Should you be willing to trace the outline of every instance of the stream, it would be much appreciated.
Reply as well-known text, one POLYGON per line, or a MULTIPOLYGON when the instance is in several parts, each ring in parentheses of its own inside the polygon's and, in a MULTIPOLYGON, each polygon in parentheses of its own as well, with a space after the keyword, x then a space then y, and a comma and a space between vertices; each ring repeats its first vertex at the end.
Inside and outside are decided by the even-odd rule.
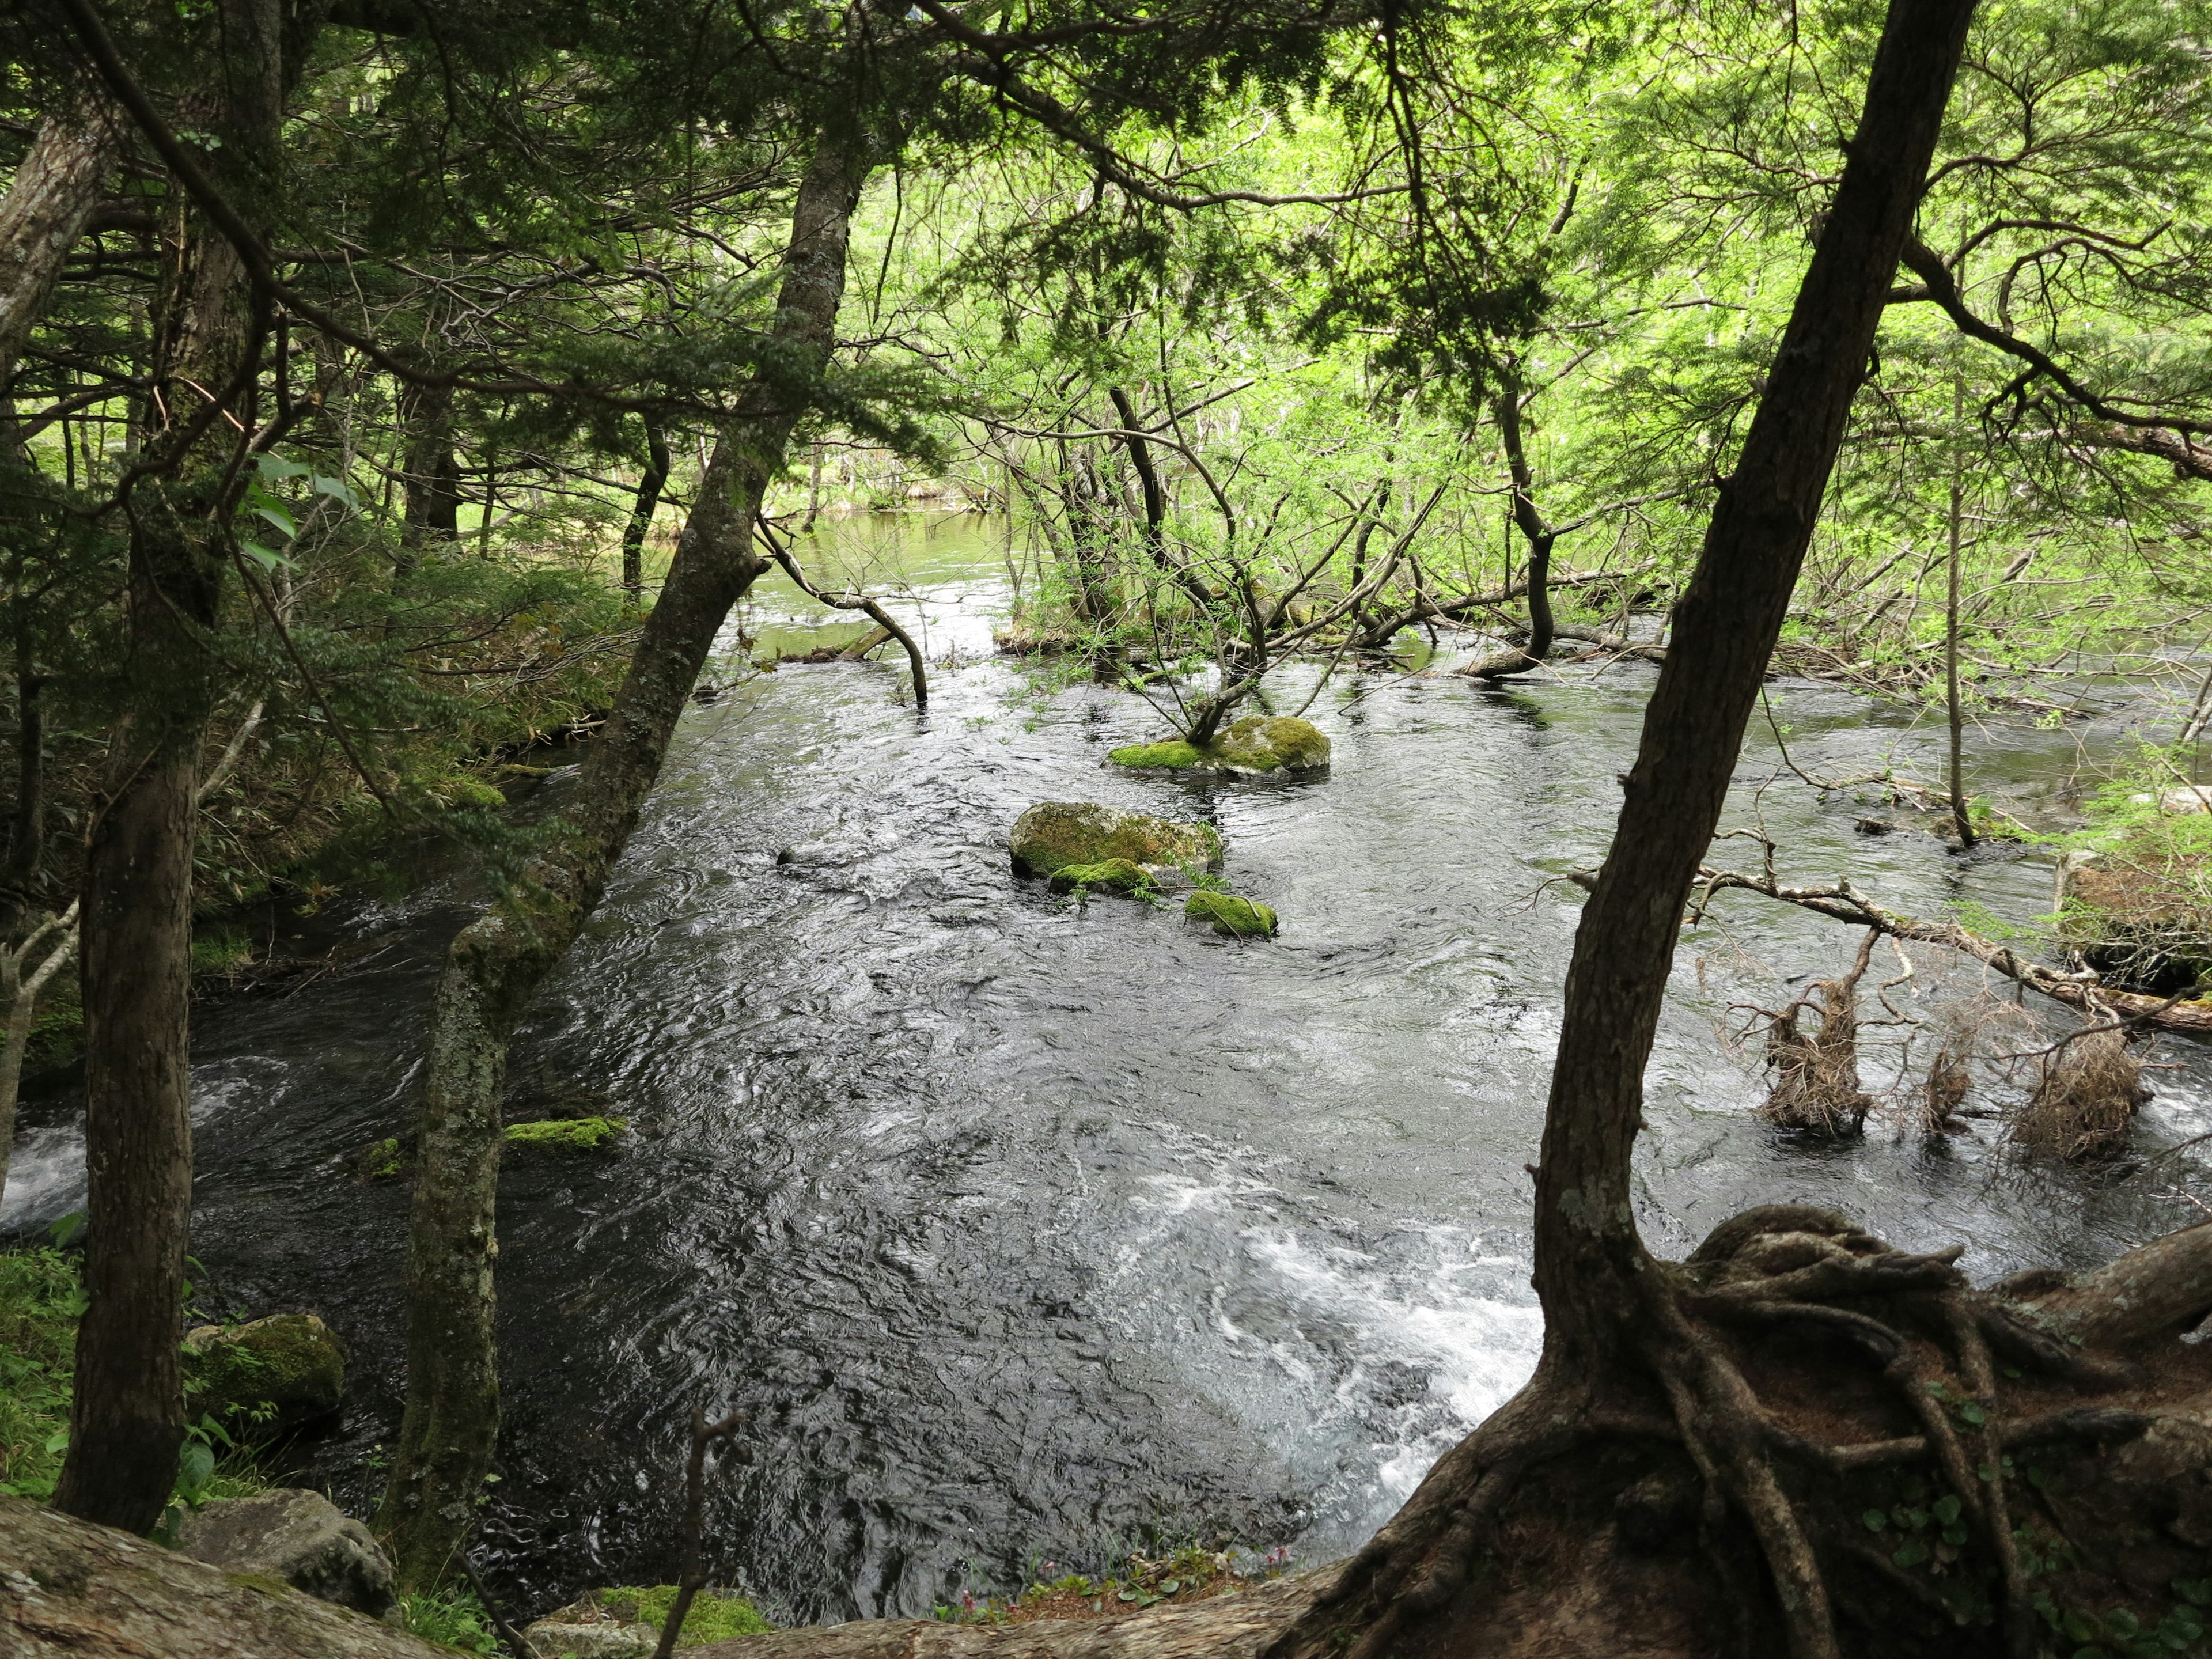
MULTIPOLYGON (((611 1156, 514 1152, 502 1180, 499 1286, 505 1437, 480 1562, 517 1607, 541 1612, 587 1585, 670 1580, 689 1410, 745 1408, 752 1461, 713 1488, 707 1534, 715 1571, 786 1621, 922 1613, 962 1592, 1013 1589, 1044 1560, 1094 1571, 1131 1546, 1219 1538, 1319 1561, 1352 1548, 1389 1516, 1436 1458, 1526 1378, 1541 1334, 1528 1279, 1530 1177, 1580 892, 1553 879, 1602 857, 1653 670, 1576 665, 1502 693, 1442 673, 1283 671, 1269 688, 1275 712, 1306 711, 1335 744, 1322 780, 1194 783, 1117 774, 1104 751, 1166 730, 1138 694, 991 654, 1012 596, 1002 520, 908 513, 825 529, 812 556, 830 572, 908 583, 894 609, 928 640, 933 691, 926 717, 902 700, 904 663, 781 667, 692 708, 602 910, 534 1007, 515 1048, 511 1119, 611 1111, 635 1128, 611 1156), (1009 874, 1006 829, 1042 799, 1092 799, 1218 825, 1232 885, 1280 911, 1277 942, 1231 944, 1166 910, 1104 897, 1079 907, 1009 874)), ((296 1475, 365 1512, 398 1415, 405 1185, 355 1178, 362 1146, 408 1131, 437 961, 475 892, 459 872, 398 903, 362 905, 325 925, 355 959, 295 988, 210 999, 195 1013, 195 1250, 204 1309, 234 1316, 313 1307, 353 1345, 351 1399, 339 1429, 295 1449, 296 1475)), ((1855 933, 1739 892, 1684 942, 1649 1077, 1638 1219, 1658 1252, 1675 1255, 1751 1203, 1792 1200, 1838 1206, 1907 1249, 1963 1243, 1978 1281, 2030 1264, 2087 1265, 2195 1216, 2166 1193, 2189 1155, 2134 1176, 2018 1166, 1987 1117, 1932 1146, 1878 1115, 1859 1140, 1814 1146, 1761 1125, 1759 1053, 1725 1042, 1746 1004, 1776 1007, 1850 962, 1855 933)), ((2049 858, 2004 849, 1957 858, 1901 809, 1817 793, 1785 774, 1765 720, 1755 717, 1729 821, 1765 824, 1789 879, 1852 881, 1892 908, 2027 921, 2051 908, 2049 858)), ((1800 681, 1771 689, 1793 760, 1808 773, 1939 775, 1942 728, 1926 716, 1800 681)), ((1994 718, 1972 738, 1970 787, 2034 822, 2119 732, 2121 705, 2057 729, 1994 718)), ((81 1118, 66 1079, 31 1092, 2 1220, 26 1232, 82 1202, 81 1118)), ((2212 1128, 2212 1064, 2201 1047, 2162 1038, 2136 1140, 2148 1152, 2212 1128)), ((760 653, 857 635, 776 577, 739 619, 760 653)), ((1897 1003, 1930 1012, 1981 982, 1979 969, 1918 947, 1897 1003)), ((1896 1049, 1872 1048, 1869 1086, 1889 1085, 1896 1049)))

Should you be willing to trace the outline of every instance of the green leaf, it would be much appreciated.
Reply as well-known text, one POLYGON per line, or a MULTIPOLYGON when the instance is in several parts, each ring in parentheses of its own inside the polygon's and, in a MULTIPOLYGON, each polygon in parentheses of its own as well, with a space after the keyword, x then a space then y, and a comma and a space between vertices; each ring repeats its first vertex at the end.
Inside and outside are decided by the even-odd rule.
POLYGON ((262 478, 271 482, 307 475, 311 470, 307 465, 284 459, 272 453, 259 455, 256 460, 257 470, 262 478))
POLYGON ((1884 1512, 1877 1509, 1868 1509, 1862 1516, 1863 1523, 1869 1531, 1877 1532, 1882 1531, 1887 1523, 1887 1518, 1884 1512))
POLYGON ((1986 1410, 1978 1403, 1970 1401, 1957 1407, 1957 1414, 1964 1421, 1970 1425, 1978 1426, 1985 1423, 1987 1419, 1986 1410))
POLYGON ((254 514, 275 527, 289 538, 296 537, 298 531, 296 523, 289 512, 280 506, 264 505, 254 507, 254 514))
POLYGON ((50 1455, 59 1454, 65 1451, 69 1440, 69 1434, 67 1429, 56 1432, 49 1437, 45 1443, 44 1450, 50 1455))
POLYGON ((2200 1607, 2212 1607, 2212 1577, 2192 1580, 2177 1579, 2172 1582, 2172 1588, 2182 1599, 2193 1606, 2200 1607))
POLYGON ((2072 1639, 2081 1642, 2094 1642, 2106 1634, 2101 1621, 2081 1610, 2069 1608, 2063 1613, 2061 1626, 2063 1633, 2072 1639))
POLYGON ((252 559, 266 571, 273 571, 280 567, 296 568, 293 560, 258 542, 249 539, 241 539, 239 544, 242 553, 252 559))
POLYGON ((1162 1583, 1159 1587, 1159 1594, 1164 1596, 1171 1596, 1177 1593, 1181 1587, 1179 1580, 1170 1578, 1162 1583))
POLYGON ((1928 1559, 1930 1553, 1927 1545, 1917 1539, 1907 1542, 1893 1554, 1892 1560, 1897 1566, 1907 1568, 1919 1565, 1928 1559))
POLYGON ((1931 1504, 1932 1512, 1938 1521, 1947 1526, 1957 1522, 1961 1512, 1961 1504, 1955 1495, 1946 1495, 1931 1504))
POLYGON ((1968 1529, 1962 1524, 1955 1523, 1946 1527, 1942 1530, 1942 1536, 1944 1542, 1955 1547, 1966 1545, 1969 1536, 1968 1529))
POLYGON ((350 486, 343 479, 319 475, 311 475, 309 481, 312 488, 319 493, 339 501, 349 507, 358 507, 358 501, 350 486))
POLYGON ((2105 1633, 2109 1637, 2123 1642, 2130 1641, 2141 1632, 2141 1622, 2137 1615, 2129 1609, 2123 1607, 2108 1612, 2104 1617, 2105 1633))

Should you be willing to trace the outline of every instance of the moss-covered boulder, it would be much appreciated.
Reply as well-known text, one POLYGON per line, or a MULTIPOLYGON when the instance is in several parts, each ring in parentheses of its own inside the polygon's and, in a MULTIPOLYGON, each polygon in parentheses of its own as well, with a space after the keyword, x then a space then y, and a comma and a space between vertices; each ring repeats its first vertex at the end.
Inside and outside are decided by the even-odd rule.
POLYGON ((1109 761, 1133 769, 1158 769, 1243 776, 1306 774, 1326 769, 1331 762, 1329 739, 1311 723, 1300 718, 1253 716, 1234 723, 1203 748, 1180 738, 1152 744, 1125 746, 1109 751, 1109 761))
POLYGON ((208 1414, 228 1422, 233 1432, 274 1433, 327 1418, 340 1409, 348 1356, 344 1344, 312 1312, 277 1314, 240 1325, 196 1327, 185 1338, 187 1416, 208 1414))
POLYGON ((1121 862, 1153 878, 1183 868, 1216 870, 1222 862, 1222 844, 1218 833, 1206 824, 1169 820, 1096 804, 1047 801, 1030 807, 1018 818, 1008 838, 1012 864, 1017 874, 1051 878, 1072 866, 1093 868, 1121 862))
POLYGON ((1218 890, 1200 890, 1190 894, 1185 904, 1186 917, 1210 921, 1215 933, 1235 939, 1272 938, 1277 931, 1277 916, 1272 907, 1218 890))
POLYGON ((617 1116, 586 1116, 521 1122, 507 1125, 503 1132, 506 1139, 514 1146, 549 1152, 574 1153, 611 1151, 628 1128, 628 1119, 617 1116))

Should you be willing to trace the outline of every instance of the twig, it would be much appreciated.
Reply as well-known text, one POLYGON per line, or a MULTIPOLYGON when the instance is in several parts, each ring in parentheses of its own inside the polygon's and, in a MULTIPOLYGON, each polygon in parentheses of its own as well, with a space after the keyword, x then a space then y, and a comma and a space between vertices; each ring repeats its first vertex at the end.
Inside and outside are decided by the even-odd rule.
POLYGON ((696 1594, 706 1583, 702 1541, 705 1456, 711 1443, 732 1434, 745 1419, 743 1412, 735 1412, 711 1425, 696 1405, 691 1411, 691 1441, 686 1475, 686 1504, 684 1519, 684 1563, 677 1596, 663 1624, 653 1659, 670 1659, 696 1594))

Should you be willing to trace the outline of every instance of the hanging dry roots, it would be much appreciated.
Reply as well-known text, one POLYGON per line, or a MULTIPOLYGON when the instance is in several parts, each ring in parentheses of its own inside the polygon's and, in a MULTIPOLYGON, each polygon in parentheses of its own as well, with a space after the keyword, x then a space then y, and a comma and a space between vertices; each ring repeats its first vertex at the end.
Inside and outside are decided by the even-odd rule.
POLYGON ((1775 1085, 1759 1112, 1767 1121, 1783 1127, 1835 1137, 1858 1133, 1873 1103, 1861 1088, 1857 1064, 1857 987, 1868 967, 1878 933, 1869 929, 1850 971, 1841 978, 1817 982, 1806 996, 1771 1018, 1769 1024, 1767 1063, 1775 1073, 1775 1085), (1819 1028, 1808 1033, 1801 1026, 1802 1018, 1817 1012, 1819 1028))
POLYGON ((1923 1083, 1917 1128, 1927 1135, 1944 1134, 1952 1127, 1952 1119, 1970 1092, 1972 1077, 1966 1063, 1968 1051, 1950 1042, 1940 1047, 1923 1083))
POLYGON ((2177 1338, 2212 1306, 2212 1224, 2172 1235, 2079 1280, 2039 1273, 1977 1292, 1952 1265, 1960 1252, 1899 1253, 1825 1210, 1778 1205, 1724 1223, 1686 1263, 1644 1262, 1620 1287, 1613 1354, 1552 1352, 1524 1392, 1439 1463, 1413 1500, 1267 1650, 1267 1659, 1601 1655, 1608 1659, 1790 1656, 1795 1659, 2031 1659, 2110 1641, 2108 1654, 2133 1653, 2137 1636, 2194 1653, 2212 1604, 2212 1355, 2177 1338))
POLYGON ((2009 1129, 2013 1144, 2030 1154, 2093 1163, 2118 1150, 2137 1109, 2149 1096, 2142 1081, 2142 1066, 2127 1050, 2126 1033, 2118 1024, 2079 1032, 2041 1056, 2038 1084, 2009 1129))

